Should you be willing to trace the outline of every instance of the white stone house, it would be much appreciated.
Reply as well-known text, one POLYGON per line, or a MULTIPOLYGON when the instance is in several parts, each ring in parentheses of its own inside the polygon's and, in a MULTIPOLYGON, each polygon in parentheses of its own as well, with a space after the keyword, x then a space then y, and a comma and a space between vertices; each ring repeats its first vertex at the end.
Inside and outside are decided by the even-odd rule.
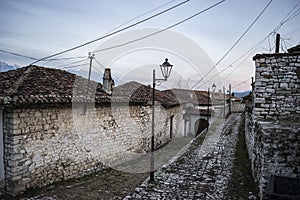
MULTIPOLYGON (((117 87, 111 91, 113 85, 110 74, 106 74, 104 81, 106 87, 102 89, 102 84, 92 81, 88 84, 87 79, 61 70, 35 66, 29 66, 0 74, 0 188, 13 195, 21 193, 30 188, 41 187, 59 181, 82 176, 100 170, 116 161, 125 160, 148 151, 150 147, 151 121, 151 107, 150 100, 152 88, 133 82, 117 87)), ((181 137, 182 124, 182 118, 178 101, 171 99, 157 90, 155 98, 157 102, 155 128, 155 147, 162 145, 175 137, 181 137)))
POLYGON ((181 111, 183 120, 182 124, 182 131, 184 136, 196 136, 198 135, 209 126, 209 124, 213 122, 214 118, 211 105, 211 97, 208 97, 208 93, 206 91, 202 91, 183 89, 173 89, 169 90, 162 91, 169 97, 178 100, 181 106, 181 111))

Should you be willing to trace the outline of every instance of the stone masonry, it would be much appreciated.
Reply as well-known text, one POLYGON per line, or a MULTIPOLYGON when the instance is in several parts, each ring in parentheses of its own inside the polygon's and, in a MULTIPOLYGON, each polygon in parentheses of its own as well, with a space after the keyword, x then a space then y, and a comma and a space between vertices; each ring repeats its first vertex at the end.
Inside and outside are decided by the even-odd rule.
MULTIPOLYGON (((4 150, 5 154, 4 163, 6 169, 5 174, 5 183, 7 192, 14 194, 22 193, 29 188, 41 187, 55 182, 85 175, 94 171, 100 170, 118 161, 126 160, 144 153, 150 149, 151 124, 151 106, 135 105, 125 106, 123 105, 111 107, 107 105, 98 106, 89 109, 84 113, 82 108, 76 108, 68 106, 53 106, 29 108, 13 108, 4 110, 4 150)), ((181 129, 181 117, 179 114, 179 106, 175 107, 167 108, 156 106, 156 116, 155 126, 156 130, 155 143, 156 148, 170 140, 170 120, 172 115, 173 123, 172 137, 178 137, 181 129)))
POLYGON ((254 102, 250 102, 246 108, 245 125, 246 141, 250 158, 252 162, 252 167, 254 178, 258 182, 261 198, 263 198, 269 179, 271 175, 277 175, 289 177, 300 177, 300 127, 299 123, 300 115, 300 53, 281 53, 279 54, 261 54, 257 55, 253 58, 256 66, 254 94, 254 102))
POLYGON ((286 119, 294 117, 299 117, 300 111, 300 88, 299 84, 300 76, 300 55, 279 54, 275 54, 271 56, 258 55, 254 57, 256 68, 255 79, 254 102, 254 114, 255 120, 266 119, 278 120, 279 119, 286 119))

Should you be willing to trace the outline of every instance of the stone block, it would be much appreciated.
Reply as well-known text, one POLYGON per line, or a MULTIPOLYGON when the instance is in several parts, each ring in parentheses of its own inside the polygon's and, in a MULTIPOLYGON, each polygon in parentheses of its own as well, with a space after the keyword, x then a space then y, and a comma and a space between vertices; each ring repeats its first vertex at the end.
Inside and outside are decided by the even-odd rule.
POLYGON ((266 92, 273 93, 275 93, 275 89, 270 88, 266 88, 266 92))
POLYGON ((265 98, 255 98, 254 101, 254 103, 265 103, 265 98))
POLYGON ((255 87, 255 93, 264 93, 265 91, 265 87, 255 87))

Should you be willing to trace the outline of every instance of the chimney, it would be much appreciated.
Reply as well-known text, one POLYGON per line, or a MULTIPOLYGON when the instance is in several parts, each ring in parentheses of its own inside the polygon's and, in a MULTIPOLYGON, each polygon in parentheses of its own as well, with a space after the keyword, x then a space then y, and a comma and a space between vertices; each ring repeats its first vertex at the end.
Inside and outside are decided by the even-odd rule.
POLYGON ((111 94, 112 94, 113 89, 114 85, 114 81, 111 76, 111 70, 110 68, 106 68, 103 75, 103 89, 106 93, 111 94))

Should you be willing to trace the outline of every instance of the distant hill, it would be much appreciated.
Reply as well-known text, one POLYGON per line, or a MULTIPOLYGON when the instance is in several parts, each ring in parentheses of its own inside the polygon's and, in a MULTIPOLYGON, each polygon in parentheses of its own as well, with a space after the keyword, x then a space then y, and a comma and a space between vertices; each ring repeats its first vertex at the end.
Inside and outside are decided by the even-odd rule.
POLYGON ((0 61, 0 72, 5 72, 11 70, 13 70, 19 68, 21 67, 17 65, 16 64, 12 65, 7 64, 6 62, 0 61))
POLYGON ((237 97, 241 98, 242 97, 243 97, 247 95, 252 91, 248 90, 247 91, 241 92, 234 92, 234 96, 237 97))

